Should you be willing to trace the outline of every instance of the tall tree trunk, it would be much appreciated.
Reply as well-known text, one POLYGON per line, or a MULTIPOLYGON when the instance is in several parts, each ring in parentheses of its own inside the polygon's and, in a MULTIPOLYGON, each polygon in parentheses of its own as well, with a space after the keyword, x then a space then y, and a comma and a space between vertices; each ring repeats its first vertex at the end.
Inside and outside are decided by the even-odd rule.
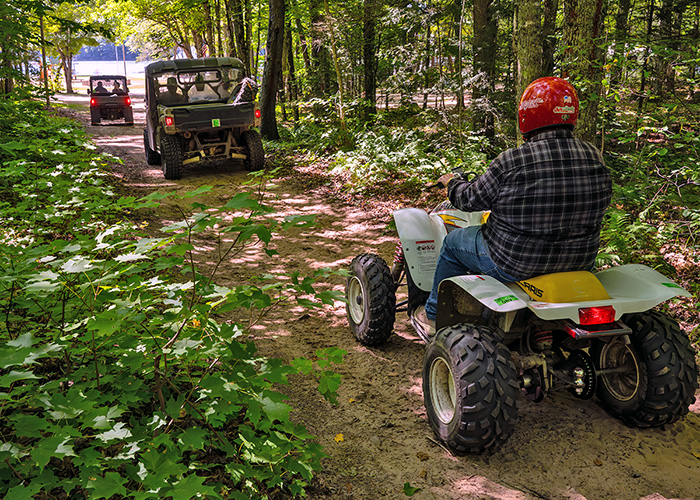
MULTIPOLYGON (((254 56, 255 52, 253 51, 252 40, 253 26, 251 4, 250 0, 244 0, 244 12, 245 34, 245 46, 247 50, 247 59, 252 67, 249 68, 250 76, 257 77, 257 55, 254 56)), ((259 39, 258 44, 259 46, 259 39)))
POLYGON ((631 0, 618 0, 618 10, 615 17, 614 42, 614 58, 620 63, 613 66, 611 77, 611 87, 618 87, 622 81, 623 70, 624 50, 627 38, 629 36, 628 27, 629 14, 631 6, 631 0))
MULTIPOLYGON (((543 76, 542 10, 540 0, 524 0, 517 3, 515 8, 514 31, 514 51, 516 55, 515 82, 516 109, 523 91, 534 80, 543 76)), ((516 132, 517 137, 520 137, 518 132, 516 132)))
POLYGON ((682 32, 683 18, 685 12, 689 4, 689 0, 664 0, 659 14, 660 24, 659 28, 660 42, 662 46, 662 56, 659 61, 657 82, 659 95, 663 95, 666 92, 671 92, 675 91, 676 78, 676 71, 675 67, 681 47, 680 41, 682 32))
POLYGON ((597 125, 597 117, 598 105, 602 89, 603 65, 603 55, 598 46, 602 32, 603 22, 603 0, 565 0, 565 25, 564 40, 566 49, 564 55, 563 66, 565 70, 565 76, 569 76, 572 82, 578 91, 580 103, 580 110, 577 128, 578 134, 581 138, 595 144, 597 125))
POLYGON ((241 0, 229 0, 233 32, 235 39, 236 55, 243 62, 246 76, 251 74, 251 66, 249 56, 249 50, 247 43, 243 6, 241 0))
POLYGON ((220 0, 216 0, 215 6, 216 10, 215 15, 217 43, 217 50, 215 54, 217 56, 224 56, 224 51, 222 41, 222 32, 221 13, 221 9, 220 0))
POLYGON ((487 138, 490 150, 494 150, 493 140, 495 136, 494 119, 491 110, 491 99, 495 88, 497 45, 497 19, 493 0, 473 0, 473 55, 475 76, 472 88, 472 125, 475 132, 482 133, 487 138))
POLYGON ((428 105, 429 90, 431 86, 430 72, 431 64, 431 53, 432 55, 431 46, 431 18, 432 14, 430 4, 428 4, 428 14, 425 29, 425 49, 423 65, 424 80, 423 83, 424 88, 423 105, 423 109, 426 110, 428 105))
POLYGON ((59 49, 58 51, 60 56, 60 65, 64 73, 64 77, 66 86, 66 93, 73 93, 72 82, 72 59, 73 55, 71 54, 69 49, 63 50, 59 49))
MULTIPOLYGON (((690 33, 690 39, 697 42, 700 37, 700 2, 695 4, 695 9, 693 23, 693 27, 690 33)), ((694 95, 695 87, 695 82, 697 74, 697 66, 694 61, 691 60, 689 70, 689 80, 692 82, 689 86, 689 97, 692 97, 694 95)))
POLYGON ((463 28, 463 20, 465 4, 465 0, 455 0, 455 8, 454 28, 458 45, 454 71, 456 80, 458 83, 456 97, 456 108, 460 115, 461 120, 461 112, 464 108, 464 93, 463 84, 464 80, 463 69, 463 58, 464 58, 462 42, 463 28))
POLYGON ((222 51, 224 55, 236 57, 237 55, 235 41, 235 32, 234 21, 231 6, 229 1, 224 0, 224 6, 225 24, 227 36, 227 45, 225 50, 222 46, 222 51))
POLYGON ((261 115, 261 123, 260 130, 262 137, 272 140, 279 140, 276 118, 276 96, 282 70, 282 66, 285 17, 285 0, 269 0, 269 17, 266 52, 260 99, 261 115))
POLYGON ((298 97, 298 90, 296 82, 296 76, 294 60, 293 41, 291 26, 291 21, 287 19, 284 37, 285 69, 287 74, 286 83, 286 94, 289 102, 290 102, 295 123, 299 120, 299 108, 297 103, 298 97))
POLYGON ((364 0, 363 52, 364 72, 364 92, 366 103, 363 109, 363 120, 367 123, 372 122, 376 113, 376 80, 377 76, 376 45, 376 16, 377 4, 375 0, 364 0))
POLYGON ((214 24, 214 18, 212 15, 212 11, 211 6, 208 0, 203 4, 203 9, 206 20, 205 26, 206 34, 205 46, 203 51, 205 55, 214 56, 216 55, 216 42, 214 34, 215 33, 214 24))
POLYGON ((543 5, 544 9, 543 13, 542 30, 543 59, 542 64, 542 74, 546 76, 551 76, 554 72, 554 55, 556 47, 555 32, 556 34, 556 20, 559 4, 559 0, 544 0, 543 5))
POLYGON ((342 131, 346 130, 344 103, 344 88, 343 75, 341 71, 335 38, 333 31, 333 28, 330 24, 331 17, 328 0, 324 0, 325 11, 328 30, 331 38, 331 46, 334 66, 338 84, 339 104, 338 111, 341 129, 342 131))
POLYGON ((324 33, 327 24, 323 16, 320 0, 310 0, 309 5, 311 24, 311 39, 312 55, 311 62, 312 66, 311 77, 311 86, 314 90, 316 96, 325 96, 331 92, 331 79, 330 68, 331 58, 324 39, 324 33))
MULTIPOLYGON (((296 16, 295 21, 295 25, 297 34, 299 38, 300 45, 302 58, 307 74, 311 71, 311 62, 309 54, 309 49, 307 39, 306 32, 302 24, 300 16, 296 16)), ((292 0, 292 7, 294 8, 296 5, 296 0, 292 0)))

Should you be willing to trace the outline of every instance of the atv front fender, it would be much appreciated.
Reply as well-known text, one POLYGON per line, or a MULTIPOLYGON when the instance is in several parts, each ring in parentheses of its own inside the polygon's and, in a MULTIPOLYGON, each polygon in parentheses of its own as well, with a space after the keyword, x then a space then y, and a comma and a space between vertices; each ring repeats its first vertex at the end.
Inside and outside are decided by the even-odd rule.
POLYGON ((447 233, 443 221, 439 217, 430 215, 423 210, 412 208, 399 209, 393 214, 407 266, 413 281, 419 289, 429 292, 432 288, 434 274, 443 241, 447 233))

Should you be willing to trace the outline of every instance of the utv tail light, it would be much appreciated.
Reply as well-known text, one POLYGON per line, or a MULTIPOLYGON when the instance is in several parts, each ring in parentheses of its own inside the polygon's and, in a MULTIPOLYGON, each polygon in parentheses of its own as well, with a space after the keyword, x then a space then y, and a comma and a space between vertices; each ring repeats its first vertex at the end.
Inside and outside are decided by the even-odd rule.
POLYGON ((260 109, 255 109, 255 117, 257 118, 261 118, 261 113, 260 109))
POLYGON ((600 307, 579 308, 579 324, 584 325, 594 325, 612 323, 615 319, 615 309, 611 306, 604 306, 600 307))
POLYGON ((130 97, 126 97, 126 105, 131 105, 131 101, 130 97))
POLYGON ((90 103, 91 106, 95 106, 96 104, 96 100, 93 98, 91 98, 90 103))
POLYGON ((165 125, 168 126, 173 126, 174 122, 174 120, 172 116, 166 116, 165 119, 165 125))

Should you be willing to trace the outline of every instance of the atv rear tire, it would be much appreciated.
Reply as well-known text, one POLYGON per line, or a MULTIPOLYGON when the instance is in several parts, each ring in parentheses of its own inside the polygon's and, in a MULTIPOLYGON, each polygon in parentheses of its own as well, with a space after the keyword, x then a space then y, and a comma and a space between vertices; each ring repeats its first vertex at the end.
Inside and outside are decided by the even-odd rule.
POLYGON ((152 149, 150 148, 148 139, 147 130, 144 130, 144 149, 145 153, 146 161, 148 165, 161 165, 161 155, 152 149))
POLYGON ((492 452, 508 439, 514 430, 518 419, 517 402, 520 391, 516 370, 508 348, 500 342, 495 333, 487 327, 464 324, 441 329, 433 342, 429 344, 424 358, 422 375, 424 400, 429 422, 439 439, 455 454, 492 452))
POLYGON ((596 392, 603 406, 611 415, 629 425, 642 428, 657 427, 675 422, 688 413, 690 404, 694 401, 697 386, 698 370, 689 341, 676 322, 659 312, 626 315, 622 319, 632 330, 629 346, 621 338, 614 338, 607 342, 599 340, 592 345, 590 352, 597 372, 627 367, 623 372, 601 373, 596 392))
POLYGON ((165 179, 174 180, 180 179, 182 176, 183 152, 181 142, 177 136, 165 135, 161 140, 162 169, 165 179))
POLYGON ((346 283, 346 297, 348 301, 346 308, 350 328, 358 341, 364 345, 373 346, 383 344, 390 336, 393 330, 396 304, 395 285, 389 269, 385 261, 376 255, 372 254, 362 254, 354 259, 350 265, 350 274, 346 283))
POLYGON ((246 170, 251 171, 258 171, 263 169, 265 160, 264 155, 264 151, 262 141, 259 133, 253 130, 246 130, 241 135, 241 140, 242 144, 246 149, 246 155, 247 157, 244 163, 246 170))

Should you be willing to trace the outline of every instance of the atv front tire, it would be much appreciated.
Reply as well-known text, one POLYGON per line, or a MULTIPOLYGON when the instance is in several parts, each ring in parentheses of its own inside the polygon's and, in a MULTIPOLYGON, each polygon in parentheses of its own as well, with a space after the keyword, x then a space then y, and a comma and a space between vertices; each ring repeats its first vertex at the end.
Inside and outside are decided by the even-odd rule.
POLYGON ((626 315, 622 319, 632 330, 629 345, 619 338, 614 338, 608 341, 598 340, 592 346, 590 351, 596 370, 600 374, 596 393, 603 406, 611 415, 629 425, 642 428, 657 427, 675 422, 688 413, 690 404, 694 401, 697 386, 698 370, 689 341, 676 322, 659 312, 626 315))
POLYGON ((161 165, 161 155, 152 149, 151 149, 149 145, 148 134, 147 130, 144 130, 144 149, 145 153, 146 161, 148 165, 161 165))
POLYGON ((463 324, 445 328, 439 331, 434 341, 428 345, 424 359, 422 376, 424 400, 429 422, 439 439, 455 454, 492 452, 507 440, 514 430, 518 419, 517 402, 520 391, 516 370, 507 347, 501 343, 495 333, 487 327, 463 324))
POLYGON ((260 137, 259 133, 253 130, 246 130, 241 135, 241 140, 242 144, 246 149, 246 155, 247 157, 244 163, 246 170, 251 171, 260 171, 264 166, 264 151, 261 137, 260 137))
POLYGON ((346 296, 347 300, 346 309, 350 328, 357 340, 364 345, 373 346, 383 344, 390 336, 393 330, 396 304, 395 284, 385 260, 373 254, 364 254, 355 258, 350 265, 350 274, 346 283, 346 296))
POLYGON ((161 140, 162 169, 165 179, 174 180, 180 179, 182 176, 183 152, 181 142, 177 136, 165 135, 161 140))

